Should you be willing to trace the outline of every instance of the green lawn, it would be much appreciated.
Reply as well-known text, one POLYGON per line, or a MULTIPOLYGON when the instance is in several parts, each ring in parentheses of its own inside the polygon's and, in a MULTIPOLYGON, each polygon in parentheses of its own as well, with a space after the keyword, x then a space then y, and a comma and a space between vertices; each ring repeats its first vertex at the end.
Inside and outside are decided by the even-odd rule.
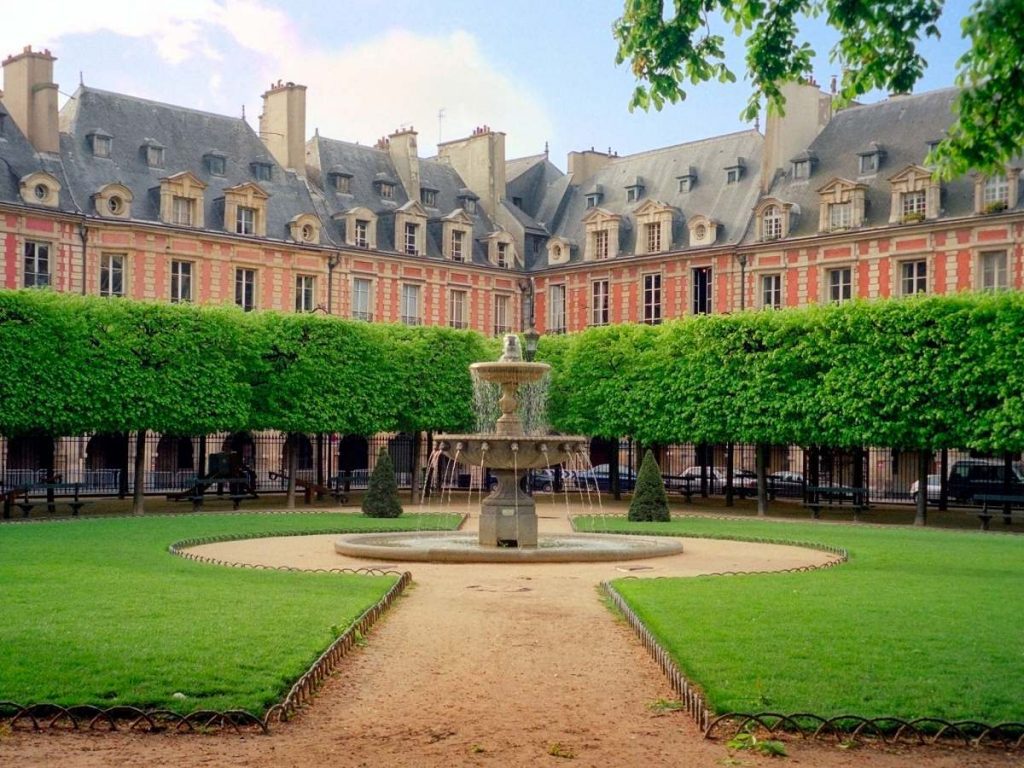
MULTIPOLYGON (((258 714, 277 701, 339 633, 395 583, 395 577, 255 571, 195 563, 167 554, 168 544, 182 539, 236 533, 289 533, 416 527, 418 521, 371 519, 349 514, 302 514, 298 515, 212 515, 102 519, 0 526, 0 700, 108 706, 125 704, 182 711, 240 708, 258 714), (177 691, 188 696, 183 700, 172 697, 177 691)), ((453 528, 458 519, 452 515, 444 521, 453 528)))
POLYGON ((811 573, 616 581, 615 586, 672 655, 689 679, 704 688, 709 705, 717 712, 744 711, 810 712, 827 716, 852 713, 866 716, 937 717, 995 722, 1024 720, 1024 537, 965 532, 684 518, 665 524, 632 524, 623 519, 607 518, 596 523, 597 530, 625 530, 701 536, 757 537, 823 543, 848 549, 851 559, 844 565, 811 573))

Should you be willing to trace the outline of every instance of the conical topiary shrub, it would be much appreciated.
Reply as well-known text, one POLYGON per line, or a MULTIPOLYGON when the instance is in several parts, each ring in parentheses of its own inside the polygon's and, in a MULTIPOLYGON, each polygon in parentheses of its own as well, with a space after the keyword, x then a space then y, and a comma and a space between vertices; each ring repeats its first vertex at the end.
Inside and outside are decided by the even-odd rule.
POLYGON ((641 465, 632 499, 629 508, 628 519, 632 521, 647 521, 664 522, 670 520, 670 516, 667 498, 659 467, 652 453, 649 449, 645 455, 641 465))
POLYGON ((386 449, 381 448, 376 465, 369 480, 368 489, 362 501, 362 511, 367 517, 384 518, 396 518, 401 515, 403 510, 399 498, 393 463, 386 449))

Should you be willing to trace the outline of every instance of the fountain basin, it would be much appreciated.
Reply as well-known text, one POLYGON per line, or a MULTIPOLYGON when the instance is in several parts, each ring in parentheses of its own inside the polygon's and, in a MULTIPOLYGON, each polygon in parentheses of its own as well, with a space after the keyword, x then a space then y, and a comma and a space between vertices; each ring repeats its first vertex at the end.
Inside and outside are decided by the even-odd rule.
POLYGON ((523 435, 485 434, 445 434, 438 437, 438 447, 449 457, 476 466, 484 466, 494 469, 522 470, 545 468, 567 463, 574 457, 589 450, 589 441, 583 436, 558 436, 530 437, 523 435))
POLYGON ((458 563, 526 563, 589 562, 645 559, 680 554, 683 550, 682 542, 668 537, 650 537, 601 534, 539 535, 536 547, 521 548, 481 545, 473 533, 431 532, 398 533, 352 534, 343 536, 336 541, 335 550, 340 554, 358 558, 391 561, 458 563))
POLYGON ((484 381, 502 384, 519 384, 537 382, 550 370, 550 365, 543 363, 527 362, 516 360, 504 360, 474 363, 470 365, 470 371, 484 381))

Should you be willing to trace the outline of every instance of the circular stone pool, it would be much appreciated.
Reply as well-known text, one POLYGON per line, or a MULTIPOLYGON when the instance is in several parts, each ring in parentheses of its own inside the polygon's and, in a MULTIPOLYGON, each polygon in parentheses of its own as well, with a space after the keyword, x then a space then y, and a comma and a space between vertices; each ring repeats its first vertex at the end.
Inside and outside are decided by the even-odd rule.
POLYGON ((683 544, 675 538, 593 534, 539 535, 537 548, 492 547, 480 546, 476 533, 422 532, 353 534, 343 536, 336 541, 335 550, 340 554, 357 558, 396 561, 467 563, 536 562, 586 562, 642 559, 679 554, 683 551, 683 544))

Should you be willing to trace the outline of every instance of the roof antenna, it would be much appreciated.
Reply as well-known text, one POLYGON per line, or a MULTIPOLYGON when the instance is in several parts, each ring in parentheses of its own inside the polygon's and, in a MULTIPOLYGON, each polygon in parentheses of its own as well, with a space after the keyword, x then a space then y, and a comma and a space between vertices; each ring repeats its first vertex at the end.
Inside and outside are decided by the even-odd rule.
POLYGON ((244 120, 246 119, 245 105, 243 102, 241 109, 241 119, 244 120))
POLYGON ((549 154, 549 142, 545 140, 544 151, 545 158, 547 158, 549 154))
POLYGON ((80 86, 84 86, 84 79, 83 72, 84 71, 80 70, 79 75, 79 84, 80 86))

